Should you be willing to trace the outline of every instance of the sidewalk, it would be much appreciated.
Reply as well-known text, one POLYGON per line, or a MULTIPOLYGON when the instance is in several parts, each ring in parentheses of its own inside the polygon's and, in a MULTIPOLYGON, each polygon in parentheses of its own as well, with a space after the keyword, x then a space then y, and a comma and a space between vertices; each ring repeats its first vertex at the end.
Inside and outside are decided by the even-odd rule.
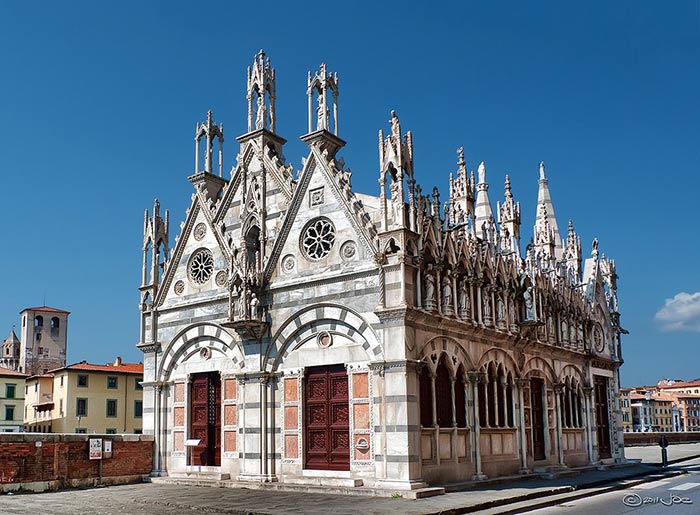
MULTIPOLYGON (((661 457, 661 448, 657 445, 649 446, 637 446, 625 447, 625 456, 629 459, 640 459, 643 464, 653 464, 660 465, 662 460, 661 457)), ((670 464, 686 459, 696 457, 700 457, 700 443, 683 443, 670 445, 667 449, 668 459, 670 464)))
POLYGON ((474 490, 454 492, 439 496, 415 500, 400 498, 345 496, 303 492, 243 488, 212 488, 171 484, 141 484, 79 490, 67 490, 50 493, 4 496, 0 500, 2 515, 35 515, 39 513, 51 513, 57 515, 72 515, 76 513, 91 515, 173 515, 195 511, 201 514, 282 515, 302 514, 311 515, 430 515, 434 514, 453 515, 490 509, 495 512, 518 510, 520 505, 529 505, 572 497, 588 496, 650 480, 650 473, 657 478, 680 473, 677 471, 662 471, 657 467, 639 464, 603 471, 589 471, 573 477, 564 477, 552 480, 533 479, 490 486, 474 490))

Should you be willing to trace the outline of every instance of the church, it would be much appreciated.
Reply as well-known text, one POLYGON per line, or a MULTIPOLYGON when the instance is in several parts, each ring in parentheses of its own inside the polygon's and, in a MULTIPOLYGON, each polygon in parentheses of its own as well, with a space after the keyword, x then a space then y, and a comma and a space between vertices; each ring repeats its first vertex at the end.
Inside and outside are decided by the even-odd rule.
POLYGON ((415 173, 412 133, 403 129, 395 111, 378 137, 377 196, 353 191, 350 170, 338 154, 345 144, 339 133, 339 78, 324 65, 307 78, 308 132, 300 138, 309 148, 299 171, 285 161, 285 139, 276 132, 276 74, 262 50, 247 71, 247 132, 238 137, 237 164, 229 171, 223 167, 224 130, 211 113, 196 127, 192 201, 171 247, 169 215, 157 202, 144 216, 143 265, 140 293, 140 348, 144 355, 144 433, 155 434, 154 476, 211 477, 241 481, 368 487, 392 491, 625 461, 619 400, 622 329, 618 307, 615 262, 599 251, 597 238, 587 258, 572 223, 560 234, 543 162, 534 173, 539 187, 535 227, 524 236, 531 243, 521 249, 521 212, 507 177, 494 212, 483 162, 470 174, 460 148, 446 198, 421 188, 415 173))

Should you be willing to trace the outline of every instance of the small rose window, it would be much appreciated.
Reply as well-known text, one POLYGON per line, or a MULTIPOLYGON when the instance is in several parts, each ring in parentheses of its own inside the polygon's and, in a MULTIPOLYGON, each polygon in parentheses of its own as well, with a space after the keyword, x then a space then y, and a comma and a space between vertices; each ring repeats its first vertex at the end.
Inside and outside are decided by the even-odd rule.
POLYGON ((199 249, 193 253, 189 263, 188 272, 189 277, 192 282, 198 285, 202 285, 208 281, 213 272, 214 262, 212 253, 207 249, 199 249))
POLYGON ((331 221, 325 218, 318 218, 313 220, 307 225, 302 234, 301 246, 304 253, 309 260, 317 261, 326 257, 332 248, 336 238, 335 229, 331 221))

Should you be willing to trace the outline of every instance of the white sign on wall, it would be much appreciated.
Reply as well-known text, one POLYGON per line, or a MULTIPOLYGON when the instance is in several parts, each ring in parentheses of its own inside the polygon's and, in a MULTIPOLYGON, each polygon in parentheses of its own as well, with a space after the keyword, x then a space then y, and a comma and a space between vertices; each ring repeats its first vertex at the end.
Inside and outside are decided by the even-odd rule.
POLYGON ((102 459, 102 439, 98 438, 89 438, 89 459, 91 460, 102 459))

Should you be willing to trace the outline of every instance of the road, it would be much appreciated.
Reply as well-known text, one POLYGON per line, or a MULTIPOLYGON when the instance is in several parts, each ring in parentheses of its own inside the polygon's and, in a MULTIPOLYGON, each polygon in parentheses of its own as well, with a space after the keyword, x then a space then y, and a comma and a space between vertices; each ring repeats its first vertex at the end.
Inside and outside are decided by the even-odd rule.
POLYGON ((668 515, 697 515, 700 511, 700 458, 677 464, 673 468, 687 470, 687 474, 649 483, 644 483, 629 489, 611 492, 587 498, 567 502, 554 506, 532 511, 527 513, 539 515, 583 515, 598 514, 613 515, 635 513, 641 513, 645 515, 663 514, 668 515))

